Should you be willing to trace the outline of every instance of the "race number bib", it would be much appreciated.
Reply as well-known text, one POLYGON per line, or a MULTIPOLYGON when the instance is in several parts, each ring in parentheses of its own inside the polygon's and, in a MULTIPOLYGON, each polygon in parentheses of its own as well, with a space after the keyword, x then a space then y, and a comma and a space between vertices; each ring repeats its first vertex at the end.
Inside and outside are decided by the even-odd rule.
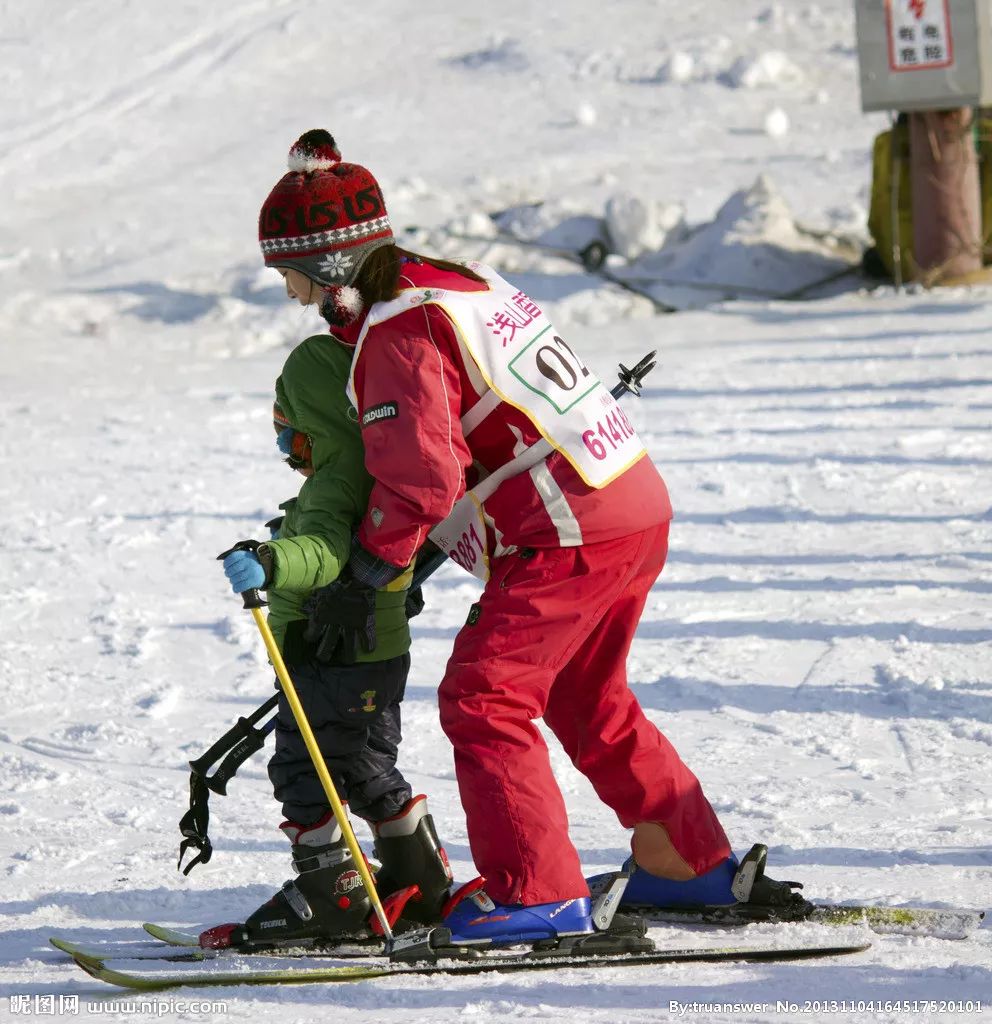
POLYGON ((448 517, 429 532, 428 538, 464 569, 483 581, 487 581, 490 574, 490 564, 486 541, 486 531, 481 502, 471 490, 456 503, 448 517))
POLYGON ((525 295, 479 263, 471 267, 491 283, 489 293, 443 293, 432 300, 445 309, 490 387, 506 402, 526 414, 549 443, 563 455, 589 487, 601 488, 632 465, 647 451, 611 393, 556 330, 542 310, 525 295))

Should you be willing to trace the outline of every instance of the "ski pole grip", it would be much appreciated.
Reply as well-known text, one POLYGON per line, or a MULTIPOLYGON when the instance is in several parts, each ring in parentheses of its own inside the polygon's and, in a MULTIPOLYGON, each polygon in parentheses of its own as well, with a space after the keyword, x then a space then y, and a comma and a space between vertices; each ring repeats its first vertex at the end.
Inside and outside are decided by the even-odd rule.
POLYGON ((243 600, 243 609, 251 609, 265 607, 267 602, 262 598, 259 589, 252 589, 241 592, 241 596, 243 600))
MULTIPOLYGON (((259 589, 251 589, 240 593, 243 599, 243 608, 248 610, 265 607, 268 603, 262 598, 259 589)), ((260 545, 256 540, 244 540, 237 543, 217 556, 217 560, 222 560, 235 551, 242 550, 255 553, 260 545)))

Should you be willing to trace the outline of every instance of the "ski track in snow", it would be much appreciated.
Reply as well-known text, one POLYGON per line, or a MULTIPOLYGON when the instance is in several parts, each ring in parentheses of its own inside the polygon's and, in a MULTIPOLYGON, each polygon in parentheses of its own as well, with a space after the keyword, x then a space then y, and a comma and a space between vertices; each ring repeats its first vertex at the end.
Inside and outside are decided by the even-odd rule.
MULTIPOLYGON (((0 1019, 15 1018, 13 996, 77 996, 112 1019, 135 1019, 107 1001, 131 997, 89 980, 46 944, 56 932, 94 940, 139 936, 145 919, 188 928, 242 916, 268 897, 290 871, 261 755, 244 765, 226 798, 212 798, 213 861, 184 878, 175 866, 190 760, 271 694, 271 676, 254 623, 228 591, 213 556, 261 527, 296 486, 273 445, 270 390, 290 344, 319 328, 254 264, 253 216, 295 131, 332 115, 293 86, 287 60, 314 61, 313 13, 291 0, 202 14, 179 7, 116 73, 67 48, 70 37, 102 45, 130 40, 136 14, 128 4, 81 5, 34 67, 23 54, 55 7, 12 19, 2 77, 26 105, 0 120, 0 174, 17 196, 0 264, 11 269, 0 296, 5 531, 0 538, 0 671, 6 691, 0 733, 0 1019), (79 195, 30 183, 69 176, 55 158, 64 143, 112 213, 97 225, 79 195), (188 97, 230 81, 221 125, 206 131, 188 97), (53 235, 41 201, 56 203, 65 237, 53 235), (56 275, 58 302, 44 296, 45 274, 56 275), (182 145, 151 144, 152 128, 182 145), (72 83, 51 71, 68 60, 72 83)), ((668 317, 549 256, 510 277, 542 302, 602 379, 656 347, 659 365, 628 411, 669 484, 676 510, 669 563, 651 595, 628 666, 639 700, 701 778, 738 851, 767 842, 773 876, 799 879, 814 899, 987 908, 992 900, 992 474, 992 366, 988 289, 950 289, 930 294, 854 291, 812 303, 737 302, 668 317)), ((362 138, 363 118, 394 108, 434 144, 391 165, 385 141, 370 138, 360 159, 381 159, 401 217, 447 222, 464 209, 603 187, 602 173, 633 189, 657 176, 671 197, 710 207, 770 164, 789 196, 816 194, 819 214, 864 200, 872 120, 858 118, 848 5, 714 4, 709 17, 636 0, 618 5, 629 23, 651 26, 638 41, 611 18, 594 48, 581 21, 550 11, 518 31, 530 9, 513 0, 502 14, 503 35, 479 15, 459 14, 440 46, 437 3, 407 32, 418 74, 338 97, 332 113, 350 139, 362 138), (540 152, 527 183, 501 154, 480 178, 474 155, 497 136, 540 152), (772 101, 787 106, 798 142, 752 134, 772 101), (461 147, 420 112, 443 96, 466 127, 461 147), (474 117, 470 104, 496 90, 513 112, 474 117), (695 104, 710 134, 672 114, 695 104), (667 153, 653 134, 658 116, 674 131, 667 153), (600 117, 573 116, 585 96, 600 117), (761 83, 779 67, 792 85, 761 83), (766 54, 793 49, 789 66, 766 54)), ((962 942, 884 935, 855 958, 790 965, 700 965, 173 994, 224 1001, 225 1011, 162 1010, 165 1020, 454 1022, 467 1020, 716 1021, 992 1019, 992 927, 962 942), (982 1013, 777 1013, 775 1000, 984 1000, 982 1013), (771 1008, 670 1010, 670 1000, 771 1008)), ((426 586, 427 610, 417 619, 401 763, 415 789, 426 792, 459 880, 474 876, 449 748, 436 719, 436 683, 478 584, 448 565, 426 586)), ((590 873, 618 865, 629 840, 552 740, 549 752, 569 805, 573 838, 590 873)), ((654 929, 659 946, 788 941, 792 930, 761 925, 744 930, 654 929)), ((800 928, 801 942, 862 941, 861 929, 800 928)), ((391 37, 382 46, 405 67, 391 37)))

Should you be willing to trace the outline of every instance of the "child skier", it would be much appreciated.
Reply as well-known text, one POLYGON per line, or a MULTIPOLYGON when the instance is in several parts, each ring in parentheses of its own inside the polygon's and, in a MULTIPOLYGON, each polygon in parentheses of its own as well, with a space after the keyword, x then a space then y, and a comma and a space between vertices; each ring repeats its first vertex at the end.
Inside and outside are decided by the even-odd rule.
MULTIPOLYGON (((412 572, 405 572, 375 593, 358 592, 339 577, 349 554, 352 533, 366 506, 372 482, 364 468, 360 433, 344 393, 351 355, 326 334, 304 340, 288 357, 276 385, 275 427, 288 463, 307 477, 297 497, 280 505, 284 515, 273 538, 251 550, 233 550, 224 560, 224 570, 236 594, 255 587, 267 590, 270 626, 335 784, 352 813, 370 822, 381 867, 376 887, 388 908, 390 894, 403 895, 396 905, 410 922, 436 922, 452 878, 423 795, 415 797, 395 764, 400 737, 400 707, 410 663, 407 605, 412 572), (306 604, 323 587, 323 626, 318 634, 307 628, 306 604)), ((295 945, 366 936, 372 907, 285 697, 280 693, 274 754, 267 769, 285 819, 280 827, 291 843, 295 878, 241 924, 212 928, 201 935, 201 944, 209 947, 295 945)))
POLYGON ((290 150, 290 170, 276 185, 260 210, 259 238, 265 264, 279 268, 299 301, 318 304, 337 338, 355 349, 347 390, 361 420, 366 466, 376 481, 351 549, 349 568, 354 581, 378 589, 402 577, 429 535, 457 561, 487 582, 457 639, 438 693, 442 725, 451 742, 473 857, 484 878, 455 893, 444 915, 453 942, 501 945, 593 933, 590 891, 569 838, 566 813, 535 718, 541 717, 633 837, 632 901, 662 907, 749 904, 749 917, 785 913, 799 899, 790 885, 743 872, 698 781, 642 710, 626 683, 625 659, 647 596, 665 561, 671 508, 665 485, 622 410, 530 298, 481 265, 469 268, 408 253, 395 245, 380 187, 367 169, 344 161, 331 135, 318 129, 302 136, 290 150))

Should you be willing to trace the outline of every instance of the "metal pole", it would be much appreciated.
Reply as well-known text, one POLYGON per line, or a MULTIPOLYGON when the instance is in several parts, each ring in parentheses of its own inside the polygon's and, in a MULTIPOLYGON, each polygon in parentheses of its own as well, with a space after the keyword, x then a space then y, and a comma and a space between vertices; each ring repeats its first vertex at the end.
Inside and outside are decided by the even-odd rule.
POLYGON ((337 792, 281 654, 262 611, 265 604, 256 589, 243 592, 244 606, 250 610, 265 644, 269 657, 291 709, 337 822, 363 882, 383 931, 387 953, 392 948, 393 936, 389 922, 376 889, 374 880, 337 792))

